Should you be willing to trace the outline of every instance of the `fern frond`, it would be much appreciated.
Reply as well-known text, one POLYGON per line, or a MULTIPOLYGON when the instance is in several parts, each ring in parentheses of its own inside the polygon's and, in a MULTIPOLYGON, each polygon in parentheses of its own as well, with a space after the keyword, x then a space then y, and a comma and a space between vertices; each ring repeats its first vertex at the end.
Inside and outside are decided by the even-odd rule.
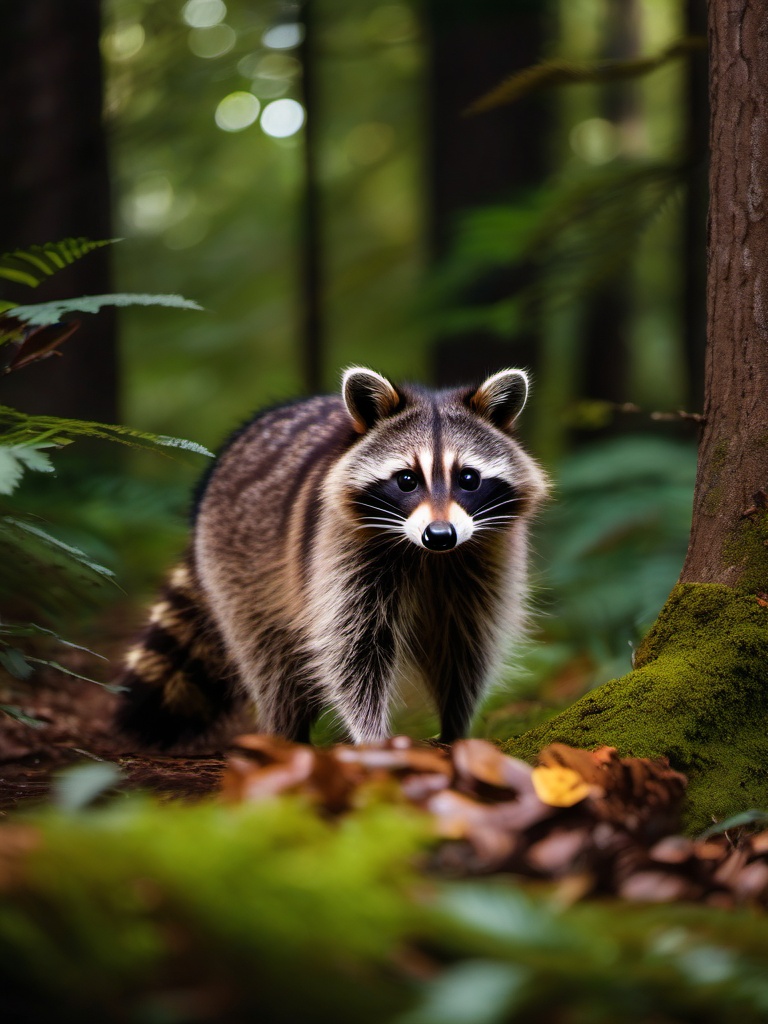
POLYGON ((632 59, 617 59, 588 62, 576 62, 559 59, 546 60, 515 73, 470 105, 463 113, 470 115, 481 113, 516 101, 525 95, 538 89, 564 85, 584 83, 598 83, 636 78, 652 72, 671 61, 706 48, 705 37, 682 37, 656 55, 632 59))
POLYGON ((14 705, 0 704, 0 712, 17 721, 31 728, 42 728, 46 723, 27 714, 20 708, 14 705))
POLYGON ((22 619, 35 619, 52 625, 72 614, 73 609, 92 606, 107 584, 116 586, 113 573, 96 562, 80 549, 60 541, 35 524, 10 515, 0 515, 0 613, 22 619))
POLYGON ((95 250, 114 243, 120 239, 99 240, 95 241, 82 237, 65 239, 59 242, 31 246, 0 255, 0 278, 31 287, 36 287, 44 280, 95 250))
POLYGON ((52 639, 58 644, 86 653, 92 656, 107 661, 106 657, 88 648, 66 639, 53 630, 38 625, 30 622, 23 624, 0 622, 0 643, 6 643, 5 637, 20 638, 36 638, 52 639))
POLYGON ((681 191, 689 170, 686 164, 667 162, 616 162, 561 181, 551 181, 521 197, 516 204, 488 206, 469 211, 459 219, 451 257, 433 274, 428 294, 432 309, 440 309, 439 328, 450 333, 481 327, 506 337, 513 336, 532 309, 546 303, 549 309, 566 304, 589 293, 622 272, 634 255, 638 241, 681 191), (532 281, 495 306, 456 307, 455 298, 482 275, 501 267, 533 267, 542 271, 532 281))
POLYGON ((83 551, 56 538, 40 528, 22 520, 9 516, 4 516, 0 522, 0 530, 7 535, 15 535, 21 542, 28 541, 31 550, 35 542, 58 555, 67 557, 96 576, 113 581, 115 574, 109 569, 93 561, 83 551), (29 537, 24 537, 25 533, 31 536, 31 543, 29 537))
POLYGON ((105 306, 125 307, 132 306, 157 306, 196 310, 204 309, 198 303, 177 295, 167 294, 147 294, 116 293, 91 296, 84 296, 28 305, 15 305, 7 314, 29 326, 45 326, 58 323, 65 315, 75 312, 96 313, 105 306))
POLYGON ((132 447, 143 448, 172 447, 212 457, 212 453, 203 446, 188 440, 141 431, 121 425, 109 424, 48 416, 26 414, 10 407, 0 406, 0 445, 5 447, 41 445, 45 442, 57 446, 69 444, 78 437, 89 437, 112 441, 132 447))

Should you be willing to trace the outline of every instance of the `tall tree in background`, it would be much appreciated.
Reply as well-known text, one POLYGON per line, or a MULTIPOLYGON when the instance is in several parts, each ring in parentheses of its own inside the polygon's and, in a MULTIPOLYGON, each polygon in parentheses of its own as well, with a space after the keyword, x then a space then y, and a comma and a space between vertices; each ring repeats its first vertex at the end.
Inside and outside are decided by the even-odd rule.
POLYGON ((768 591, 768 322, 768 197, 765 190, 768 170, 768 81, 761 71, 768 34, 768 9, 745 0, 710 0, 711 155, 708 272, 708 342, 705 375, 705 419, 699 449, 699 461, 690 546, 680 582, 718 583, 754 594, 768 591))
POLYGON ((768 81, 762 71, 768 28, 768 9, 749 0, 710 0, 710 202, 708 244, 708 310, 704 416, 689 550, 679 583, 636 655, 635 671, 596 690, 542 727, 510 743, 510 749, 528 756, 555 739, 583 746, 607 744, 636 755, 666 755, 690 777, 692 827, 746 808, 768 806, 768 743, 764 723, 768 708, 765 667, 768 662, 768 365, 768 202, 765 183, 768 158, 768 81))
MULTIPOLYGON (((509 68, 526 67, 539 59, 543 46, 547 4, 525 0, 475 0, 471 5, 460 0, 429 0, 425 7, 428 33, 428 123, 430 133, 426 176, 429 186, 430 243, 435 257, 445 255, 458 213, 505 199, 540 182, 545 172, 546 140, 541 103, 531 103, 499 108, 482 117, 464 116, 469 106, 509 73, 509 68)), ((530 366, 535 364, 535 326, 530 337, 516 339, 514 357, 510 356, 508 344, 488 332, 437 340, 433 357, 433 375, 437 383, 453 384, 480 376, 507 362, 530 366)), ((500 271, 481 280, 465 298, 469 304, 493 303, 509 296, 524 283, 509 271, 500 271)))
MULTIPOLYGON (((0 252, 80 235, 100 240, 111 236, 110 199, 106 147, 102 122, 102 73, 100 51, 100 0, 28 0, 20 4, 5 3, 0 14, 0 25, 6 53, 0 69, 0 134, 6 142, 0 168, 0 252)), ((115 319, 109 308, 97 318, 86 318, 65 349, 64 357, 45 360, 8 379, 3 385, 2 401, 30 411, 113 422, 117 421, 115 319)), ((34 300, 110 292, 109 251, 103 248, 59 274, 36 295, 34 300)), ((19 301, 31 301, 28 291, 19 301)))

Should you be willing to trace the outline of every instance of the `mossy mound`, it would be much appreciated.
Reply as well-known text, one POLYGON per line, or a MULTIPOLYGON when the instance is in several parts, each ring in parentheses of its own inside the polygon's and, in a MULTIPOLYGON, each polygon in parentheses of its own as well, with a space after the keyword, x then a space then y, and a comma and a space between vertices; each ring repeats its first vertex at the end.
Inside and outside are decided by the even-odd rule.
POLYGON ((548 743, 561 742, 585 749, 610 744, 624 756, 668 756, 671 765, 689 777, 685 827, 694 832, 734 813, 754 807, 768 808, 768 610, 755 598, 718 584, 687 584, 676 586, 655 625, 638 650, 635 669, 626 676, 608 682, 541 726, 505 743, 504 752, 530 761, 548 743))

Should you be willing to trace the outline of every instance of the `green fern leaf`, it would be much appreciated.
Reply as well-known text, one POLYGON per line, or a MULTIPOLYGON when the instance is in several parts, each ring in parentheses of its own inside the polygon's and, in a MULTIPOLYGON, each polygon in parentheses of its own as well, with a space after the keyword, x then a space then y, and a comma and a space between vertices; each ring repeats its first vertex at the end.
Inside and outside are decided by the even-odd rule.
POLYGON ((199 310, 203 308, 197 303, 177 295, 116 293, 93 296, 83 296, 35 304, 14 306, 12 310, 13 318, 30 326, 44 326, 58 323, 65 315, 75 312, 96 313, 105 306, 125 307, 139 305, 199 310))
POLYGON ((25 638, 49 638, 64 646, 81 651, 94 657, 107 661, 106 657, 88 648, 66 639, 53 630, 39 626, 34 623, 18 624, 0 623, 0 643, 5 643, 2 637, 25 638))
POLYGON ((29 678, 35 671, 34 667, 24 655, 17 649, 3 644, 0 648, 0 666, 16 679, 25 680, 29 678))
POLYGON ((0 711, 10 717, 19 722, 32 728, 42 728, 46 723, 41 720, 28 715, 20 708, 16 706, 4 704, 0 704, 0 711))
POLYGON ((6 515, 2 520, 2 525, 12 532, 24 531, 40 544, 74 561, 95 575, 112 581, 115 575, 111 570, 93 561, 83 551, 52 536, 42 529, 27 522, 6 515))
POLYGON ((39 450, 49 446, 45 443, 39 446, 34 444, 28 445, 0 446, 0 495, 11 495, 21 479, 25 469, 43 472, 53 472, 54 468, 47 454, 39 450))
POLYGON ((68 238, 59 242, 33 246, 0 255, 0 278, 31 287, 37 287, 43 280, 80 259, 89 253, 120 240, 112 239, 95 241, 85 238, 68 238))
POLYGON ((79 437, 88 437, 111 441, 138 448, 153 449, 159 447, 172 447, 212 457, 213 453, 203 446, 188 440, 136 430, 125 426, 47 416, 33 416, 9 407, 0 405, 0 445, 11 447, 17 445, 35 445, 40 448, 46 444, 57 446, 69 444, 79 437))

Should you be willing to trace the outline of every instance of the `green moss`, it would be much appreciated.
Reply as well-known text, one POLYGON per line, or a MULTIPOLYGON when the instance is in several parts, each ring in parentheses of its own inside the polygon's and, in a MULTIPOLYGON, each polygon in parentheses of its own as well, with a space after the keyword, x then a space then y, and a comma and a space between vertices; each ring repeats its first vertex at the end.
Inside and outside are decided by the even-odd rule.
POLYGON ((728 459, 730 447, 730 439, 722 439, 715 444, 713 448, 709 466, 709 485, 704 503, 704 510, 707 515, 716 515, 722 502, 723 490, 720 484, 720 474, 728 459))
POLYGON ((672 765, 689 777, 686 825, 693 832, 736 812, 753 807, 768 807, 768 610, 753 597, 713 583, 677 585, 637 654, 635 670, 625 676, 612 680, 542 726, 504 744, 505 752, 531 760, 547 744, 560 741, 584 749, 610 744, 626 756, 668 756, 672 765))
POLYGON ((723 559, 725 564, 739 566, 742 571, 738 584, 739 590, 750 593, 768 590, 768 513, 762 510, 742 519, 723 548, 723 559))

